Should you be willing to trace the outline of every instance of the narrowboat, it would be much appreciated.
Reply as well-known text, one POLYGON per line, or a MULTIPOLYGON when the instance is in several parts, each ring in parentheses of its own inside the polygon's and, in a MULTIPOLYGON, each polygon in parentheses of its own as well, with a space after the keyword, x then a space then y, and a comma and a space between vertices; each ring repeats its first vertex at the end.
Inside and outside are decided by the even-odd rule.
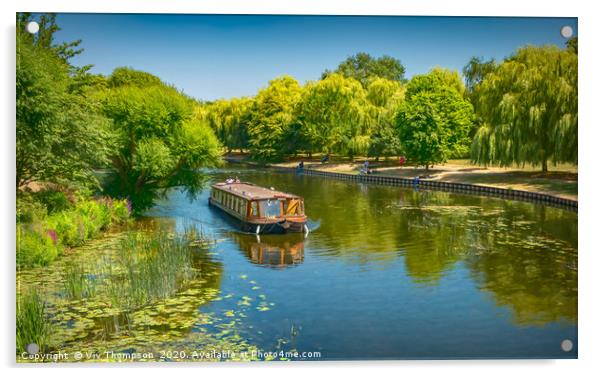
POLYGON ((304 211, 304 202, 302 197, 249 183, 241 182, 236 179, 229 179, 224 182, 220 182, 212 185, 211 193, 209 199, 209 205, 215 207, 233 218, 241 231, 257 234, 303 232, 308 232, 307 221, 304 211))

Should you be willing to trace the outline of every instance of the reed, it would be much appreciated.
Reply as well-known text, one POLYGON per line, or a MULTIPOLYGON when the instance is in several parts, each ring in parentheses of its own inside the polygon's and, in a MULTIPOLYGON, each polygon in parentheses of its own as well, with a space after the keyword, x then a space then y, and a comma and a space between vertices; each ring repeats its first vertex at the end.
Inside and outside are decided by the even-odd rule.
POLYGON ((29 344, 38 344, 40 352, 47 352, 49 345, 52 327, 47 318, 45 302, 41 298, 36 291, 28 291, 17 300, 16 329, 16 335, 17 351, 20 353, 26 351, 29 344))
POLYGON ((70 264, 65 268, 64 279, 63 277, 66 292, 68 297, 72 299, 76 299, 89 298, 95 295, 96 289, 96 284, 95 280, 91 278, 91 276, 86 273, 84 267, 79 264, 70 264))
POLYGON ((112 301, 119 301, 130 308, 143 305, 156 299, 165 299, 175 294, 181 286, 194 277, 198 271, 193 266, 193 254, 195 249, 206 242, 200 240, 199 232, 188 229, 182 234, 171 234, 165 231, 151 232, 133 232, 121 241, 118 260, 120 267, 124 272, 123 276, 112 279, 112 287, 109 291, 112 301))

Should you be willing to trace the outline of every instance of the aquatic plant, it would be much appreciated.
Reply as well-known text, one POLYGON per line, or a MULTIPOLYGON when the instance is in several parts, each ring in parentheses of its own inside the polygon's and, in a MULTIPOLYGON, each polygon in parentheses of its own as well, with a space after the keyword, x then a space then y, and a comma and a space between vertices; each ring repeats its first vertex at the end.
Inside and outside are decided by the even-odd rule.
POLYGON ((17 351, 20 353, 27 350, 28 344, 36 344, 41 352, 45 352, 49 345, 52 328, 46 316, 46 306, 44 302, 37 292, 32 290, 27 292, 17 300, 16 325, 16 337, 17 351))
MULTIPOLYGON (((200 239, 198 233, 188 229, 183 235, 171 234, 165 231, 151 232, 134 232, 127 235, 120 243, 117 262, 125 272, 120 286, 111 289, 113 300, 120 301, 128 306, 141 306, 155 299, 163 299, 172 296, 186 280, 191 280, 198 271, 193 268, 193 250, 192 245, 198 246, 204 244, 200 239)), ((114 281, 120 279, 113 277, 114 281)))
POLYGON ((96 288, 96 284, 94 280, 89 277, 82 265, 78 264, 70 264, 65 268, 64 279, 65 290, 71 299, 77 299, 88 298, 94 295, 96 288))

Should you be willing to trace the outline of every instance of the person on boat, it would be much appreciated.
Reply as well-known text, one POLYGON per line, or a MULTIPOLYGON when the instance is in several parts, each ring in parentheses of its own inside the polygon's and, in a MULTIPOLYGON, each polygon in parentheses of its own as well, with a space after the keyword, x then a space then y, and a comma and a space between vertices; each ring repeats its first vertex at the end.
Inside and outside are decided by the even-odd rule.
POLYGON ((304 168, 304 161, 300 161, 297 167, 297 170, 303 170, 304 168))
POLYGON ((329 160, 329 156, 328 154, 322 157, 324 158, 321 159, 321 163, 327 163, 329 160))

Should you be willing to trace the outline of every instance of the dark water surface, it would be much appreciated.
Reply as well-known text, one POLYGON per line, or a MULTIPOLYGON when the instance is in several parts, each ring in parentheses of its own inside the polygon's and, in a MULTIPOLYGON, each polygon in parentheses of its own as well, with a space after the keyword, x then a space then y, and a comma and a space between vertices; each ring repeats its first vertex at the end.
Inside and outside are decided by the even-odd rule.
POLYGON ((572 358, 577 356, 577 213, 534 204, 450 193, 361 184, 236 166, 209 172, 215 181, 236 174, 243 180, 304 196, 312 231, 306 238, 302 234, 260 236, 237 233, 222 214, 208 207, 206 190, 192 202, 183 192, 174 191, 146 215, 174 222, 179 230, 193 224, 218 241, 213 251, 213 259, 221 269, 221 277, 216 283, 221 298, 199 306, 200 311, 222 315, 241 307, 241 301, 266 302, 240 316, 241 336, 268 352, 277 348, 321 352, 323 359, 476 358, 572 358), (575 344, 567 353, 560 348, 566 338, 575 344))

